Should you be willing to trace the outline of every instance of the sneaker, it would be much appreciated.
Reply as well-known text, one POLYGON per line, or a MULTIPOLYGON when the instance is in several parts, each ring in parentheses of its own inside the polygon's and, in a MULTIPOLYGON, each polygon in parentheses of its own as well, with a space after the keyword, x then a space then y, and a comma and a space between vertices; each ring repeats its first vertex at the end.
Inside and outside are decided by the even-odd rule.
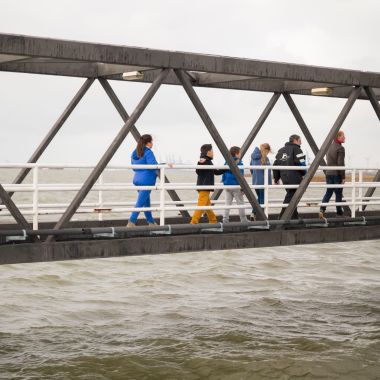
POLYGON ((256 221, 256 216, 253 212, 249 217, 250 221, 254 221, 252 222, 256 221))
POLYGON ((157 226, 157 223, 155 222, 148 222, 148 225, 151 226, 157 226))
POLYGON ((326 219, 325 215, 325 211, 323 211, 321 210, 318 215, 320 220, 321 218, 322 220, 326 219))
POLYGON ((229 223, 229 219, 223 219, 222 223, 224 224, 229 223))
POLYGON ((136 227, 136 223, 134 223, 130 221, 128 221, 128 223, 126 227, 128 228, 135 227, 136 227))

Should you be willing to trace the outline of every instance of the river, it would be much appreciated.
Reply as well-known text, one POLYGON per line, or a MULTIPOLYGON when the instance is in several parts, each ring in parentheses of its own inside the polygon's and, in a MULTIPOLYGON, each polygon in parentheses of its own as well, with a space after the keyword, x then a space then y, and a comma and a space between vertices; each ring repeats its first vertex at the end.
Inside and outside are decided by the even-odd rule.
POLYGON ((372 241, 224 251, 186 253, 0 266, 0 379, 248 379, 380 379, 380 240, 372 241))

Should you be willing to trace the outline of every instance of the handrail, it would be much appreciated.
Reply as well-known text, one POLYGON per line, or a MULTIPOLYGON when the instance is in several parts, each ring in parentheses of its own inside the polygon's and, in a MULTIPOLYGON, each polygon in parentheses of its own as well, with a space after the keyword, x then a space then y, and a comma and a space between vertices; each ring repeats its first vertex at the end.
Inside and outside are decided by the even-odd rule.
MULTIPOLYGON (((161 179, 153 186, 136 186, 129 182, 105 182, 102 174, 91 192, 98 192, 98 201, 83 203, 76 213, 81 214, 97 213, 100 220, 108 211, 113 214, 122 213, 128 213, 134 211, 150 211, 159 212, 161 225, 165 224, 166 212, 185 210, 200 210, 251 209, 251 205, 247 202, 240 206, 236 205, 226 206, 223 201, 214 201, 212 206, 197 206, 195 198, 190 201, 186 200, 175 202, 165 199, 165 191, 170 190, 178 190, 241 189, 238 185, 230 185, 226 186, 220 183, 214 185, 198 186, 192 183, 176 182, 165 183, 163 179, 167 170, 182 170, 187 171, 197 169, 201 170, 220 169, 229 169, 228 165, 215 165, 211 167, 207 165, 159 164, 155 165, 110 165, 104 171, 137 170, 148 169, 161 171, 161 179), (159 201, 152 201, 151 207, 139 208, 134 207, 134 202, 106 202, 104 198, 105 192, 125 191, 148 190, 159 191, 159 201)), ((83 183, 40 183, 39 170, 74 169, 92 169, 93 165, 26 163, 0 163, 0 168, 7 169, 31 168, 33 173, 32 183, 24 184, 2 184, 6 191, 32 193, 33 199, 31 204, 19 204, 19 208, 23 210, 24 215, 33 215, 33 228, 38 229, 39 215, 59 215, 65 212, 66 203, 58 203, 40 204, 40 194, 48 192, 68 192, 79 191, 83 183)), ((334 185, 329 185, 324 182, 313 182, 309 185, 310 189, 342 188, 351 190, 346 194, 345 202, 338 203, 334 202, 322 203, 322 193, 320 198, 308 198, 304 196, 298 207, 311 207, 343 205, 351 206, 352 217, 355 217, 356 207, 372 205, 376 206, 380 205, 379 197, 363 197, 363 188, 373 188, 380 187, 380 182, 369 182, 363 181, 363 173, 380 170, 376 167, 362 167, 320 166, 318 170, 344 170, 351 173, 351 180, 344 184, 334 185)), ((249 185, 252 190, 265 189, 265 198, 264 210, 267 216, 270 209, 288 206, 278 199, 269 199, 270 191, 281 189, 297 188, 298 185, 269 184, 269 170, 308 170, 309 166, 279 166, 244 165, 238 167, 247 170, 264 170, 264 185, 249 185)), ((1 211, 0 216, 7 216, 11 214, 0 204, 1 211)))
MULTIPOLYGON (((229 165, 215 165, 211 166, 207 165, 173 164, 173 165, 166 164, 159 164, 155 165, 110 165, 104 170, 141 169, 139 170, 148 169, 159 169, 163 168, 168 169, 199 169, 203 170, 218 169, 229 169, 229 165)), ((27 163, 0 163, 0 168, 32 168, 37 167, 43 169, 93 169, 94 165, 61 164, 27 163)), ((263 166, 259 165, 243 165, 238 167, 241 169, 258 169, 265 170, 263 169, 286 170, 308 170, 311 166, 281 166, 267 165, 263 166)), ((350 171, 355 170, 372 171, 376 171, 380 169, 379 167, 336 166, 319 166, 318 171, 327 170, 343 170, 350 171)))

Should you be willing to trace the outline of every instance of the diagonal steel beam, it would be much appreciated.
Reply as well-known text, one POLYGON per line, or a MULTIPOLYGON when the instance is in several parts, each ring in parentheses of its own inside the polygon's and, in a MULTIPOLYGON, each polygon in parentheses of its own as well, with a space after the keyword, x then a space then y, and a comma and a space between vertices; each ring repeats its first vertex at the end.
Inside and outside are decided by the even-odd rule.
MULTIPOLYGON (((165 79, 169 72, 169 69, 163 69, 161 73, 149 88, 127 121, 114 139, 111 144, 89 176, 60 219, 53 228, 56 229, 60 229, 68 223, 97 180, 120 146, 130 131, 132 127, 139 118, 165 79)), ((53 237, 49 236, 46 241, 52 241, 53 237)))
POLYGON ((3 203, 14 218, 19 226, 23 229, 27 230, 32 229, 32 228, 21 213, 20 211, 2 185, 0 183, 0 197, 3 203))
MULTIPOLYGON (((241 148, 241 158, 243 158, 246 153, 265 122, 273 109, 279 98, 281 94, 279 93, 274 93, 257 121, 249 134, 246 139, 241 148)), ((223 191, 222 189, 217 189, 213 194, 211 198, 213 200, 218 200, 223 191)))
MULTIPOLYGON (((116 94, 107 80, 102 78, 98 78, 100 83, 116 109, 125 123, 126 123, 129 118, 129 116, 116 94)), ((133 125, 130 132, 136 141, 137 142, 141 136, 137 129, 135 125, 133 125)), ((181 200, 175 190, 166 190, 173 201, 179 201, 181 200)), ((187 210, 181 210, 180 212, 182 216, 187 217, 191 217, 187 210)), ((165 175, 165 183, 170 183, 169 179, 165 175)), ((178 207, 183 207, 183 204, 177 204, 178 207)))
MULTIPOLYGON (((376 98, 376 96, 372 88, 368 87, 364 87, 364 89, 373 108, 380 122, 380 105, 376 98)), ((373 188, 368 188, 364 196, 365 197, 372 197, 376 189, 375 187, 371 187, 373 188)), ((372 181, 375 182, 379 182, 380 180, 380 170, 378 170, 375 175, 372 181)), ((367 205, 363 205, 363 211, 366 209, 367 205)))
POLYGON ((265 122, 273 109, 279 98, 281 94, 279 93, 274 93, 257 121, 249 134, 246 139, 241 148, 241 156, 243 157, 246 153, 265 122))
POLYGON ((352 107, 359 95, 362 87, 354 87, 349 97, 335 122, 322 145, 321 148, 316 155, 305 176, 296 191, 292 199, 286 209, 281 219, 284 220, 290 220, 291 217, 303 195, 317 170, 323 158, 327 152, 334 138, 338 132, 350 111, 352 107))
MULTIPOLYGON (((319 153, 319 149, 316 143, 305 122, 302 116, 293 100, 293 99, 290 94, 285 92, 283 96, 295 118, 300 128, 311 148, 315 156, 319 153)), ((321 164, 325 166, 326 164, 325 160, 322 157, 321 164)))
MULTIPOLYGON (((95 80, 92 78, 88 78, 81 87, 58 119, 32 155, 27 162, 30 163, 35 163, 41 156, 48 146, 80 101, 91 86, 95 80)), ((22 168, 12 183, 17 184, 21 184, 29 172, 30 172, 31 168, 22 168)), ((10 192, 9 195, 12 196, 14 192, 10 192)))
POLYGON ((259 220, 266 220, 267 218, 260 206, 257 200, 245 179, 241 173, 236 163, 232 158, 227 147, 199 98, 191 84, 188 75, 183 70, 175 70, 175 73, 180 81, 190 99, 202 120, 213 139, 224 157, 231 171, 235 176, 252 206, 256 208, 259 220))

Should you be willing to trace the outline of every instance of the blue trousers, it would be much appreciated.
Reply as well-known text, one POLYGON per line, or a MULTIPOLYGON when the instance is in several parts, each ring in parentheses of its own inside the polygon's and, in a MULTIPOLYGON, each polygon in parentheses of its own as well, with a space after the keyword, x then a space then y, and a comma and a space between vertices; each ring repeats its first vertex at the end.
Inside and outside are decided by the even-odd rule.
MULTIPOLYGON (((322 203, 328 203, 330 200, 333 194, 335 193, 335 201, 338 202, 342 202, 343 194, 343 188, 328 188, 323 198, 322 203)), ((326 178, 326 183, 329 184, 341 184, 342 180, 341 176, 337 175, 327 175, 326 178)), ((341 206, 336 206, 337 214, 342 216, 343 212, 343 211, 341 206)), ((324 211, 326 210, 326 206, 321 206, 319 210, 324 211)))
MULTIPOLYGON (((262 205, 264 204, 264 189, 255 189, 255 191, 257 195, 257 199, 259 204, 262 205)), ((252 213, 256 214, 257 211, 254 207, 252 210, 252 213)))
MULTIPOLYGON (((135 206, 137 208, 146 207, 150 207, 151 203, 150 202, 150 196, 151 190, 139 190, 138 193, 138 197, 135 206)), ((152 211, 145 211, 144 213, 146 220, 150 223, 154 223, 155 221, 152 215, 152 211)), ((140 212, 134 211, 136 212, 132 212, 131 217, 130 215, 129 221, 133 223, 136 223, 140 212)))

